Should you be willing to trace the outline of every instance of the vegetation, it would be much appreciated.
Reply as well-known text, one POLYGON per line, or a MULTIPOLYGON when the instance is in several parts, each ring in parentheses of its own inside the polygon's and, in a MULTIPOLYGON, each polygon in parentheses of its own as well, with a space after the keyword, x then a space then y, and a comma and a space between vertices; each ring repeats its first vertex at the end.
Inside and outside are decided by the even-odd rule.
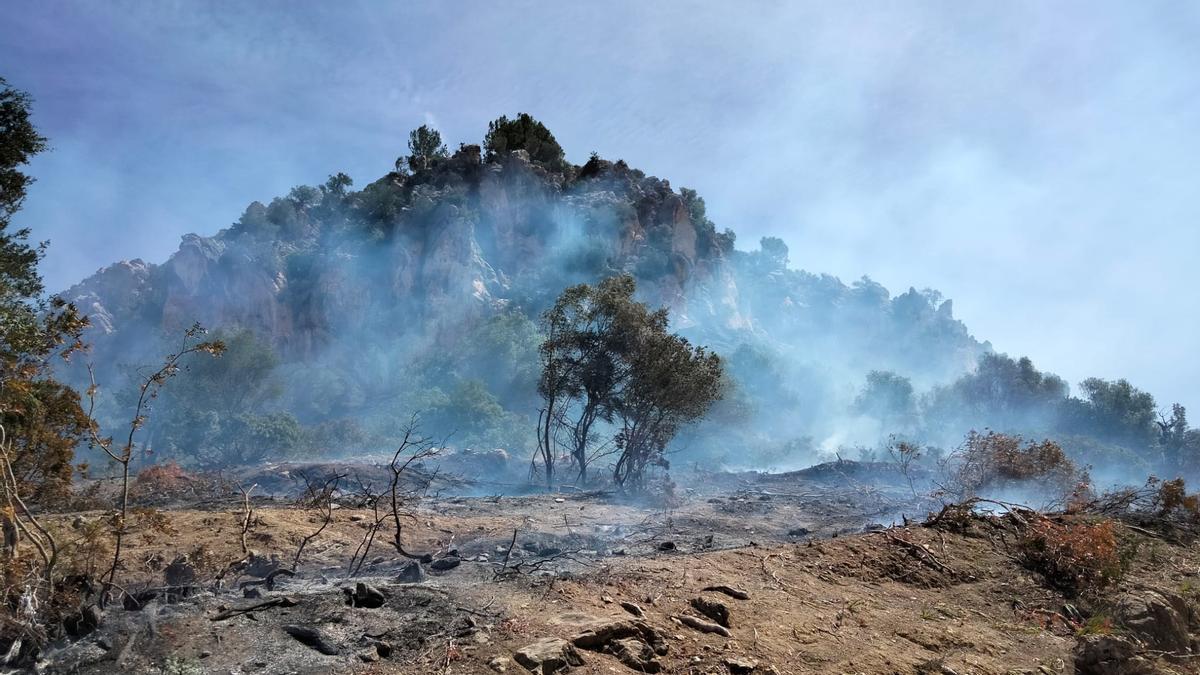
POLYGON ((1115 521, 1107 519, 1094 522, 1076 522, 1060 523, 1048 518, 1039 518, 1028 527, 1020 542, 1022 559, 1028 567, 1042 574, 1048 583, 1070 595, 1094 595, 1108 589, 1119 581, 1128 569, 1133 550, 1121 541, 1115 521))
POLYGON ((609 450, 617 456, 612 475, 617 485, 643 488, 648 468, 668 468, 665 449, 683 425, 700 419, 722 395, 722 368, 720 358, 668 331, 668 316, 665 310, 651 311, 633 298, 637 285, 631 276, 608 278, 596 286, 581 285, 568 288, 543 318, 542 375, 539 388, 544 404, 539 426, 539 452, 547 482, 552 486, 558 449, 564 445, 581 482, 586 481, 588 463, 609 450), (610 441, 597 444, 597 427, 603 423, 616 429, 610 441))
POLYGON ((52 505, 61 500, 70 481, 74 448, 85 434, 86 423, 77 394, 53 378, 51 368, 55 357, 67 358, 83 345, 80 337, 88 321, 72 306, 56 298, 45 299, 43 284, 36 267, 45 253, 46 243, 30 244, 28 229, 13 229, 12 218, 20 209, 33 178, 23 172, 24 165, 35 155, 46 149, 46 139, 39 135, 30 118, 30 96, 11 87, 0 77, 0 183, 0 421, 11 444, 9 450, 17 489, 34 502, 52 505))
MULTIPOLYGON (((448 153, 440 134, 437 130, 426 125, 422 125, 410 132, 408 144, 409 154, 407 158, 407 166, 414 171, 426 170, 432 166, 433 162, 447 157, 448 153)), ((397 160, 398 168, 401 162, 397 160)))
POLYGON ((521 113, 515 118, 510 120, 507 116, 502 116, 490 122, 483 146, 489 160, 494 159, 512 151, 523 150, 527 152, 531 161, 551 170, 562 171, 568 166, 565 160, 565 153, 552 134, 542 123, 526 113, 521 113))

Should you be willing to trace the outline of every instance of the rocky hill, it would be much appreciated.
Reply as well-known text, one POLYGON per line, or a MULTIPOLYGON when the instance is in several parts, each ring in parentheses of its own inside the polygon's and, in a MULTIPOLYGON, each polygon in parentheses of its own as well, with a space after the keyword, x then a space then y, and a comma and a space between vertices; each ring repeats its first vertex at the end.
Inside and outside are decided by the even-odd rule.
MULTIPOLYGON (((166 262, 123 261, 102 269, 62 294, 91 316, 95 362, 104 365, 153 363, 163 351, 163 340, 195 322, 219 331, 250 329, 273 347, 284 367, 333 368, 339 377, 388 379, 372 388, 372 401, 405 376, 406 365, 430 355, 460 350, 462 340, 487 319, 511 313, 533 320, 565 286, 623 272, 635 275, 643 301, 670 308, 673 327, 725 354, 753 344, 822 379, 826 390, 850 390, 872 369, 895 370, 919 383, 943 382, 965 372, 988 347, 976 341, 936 292, 912 290, 897 296, 866 278, 848 285, 835 278, 788 268, 786 245, 768 237, 754 252, 735 249, 735 233, 716 229, 697 194, 627 166, 594 156, 582 166, 532 159, 525 149, 483 152, 479 146, 468 145, 413 172, 394 171, 356 192, 341 173, 320 187, 299 187, 267 204, 253 202, 237 222, 211 236, 189 234, 166 262), (372 364, 362 376, 353 374, 369 353, 372 364)), ((298 411, 294 395, 280 404, 298 411)))

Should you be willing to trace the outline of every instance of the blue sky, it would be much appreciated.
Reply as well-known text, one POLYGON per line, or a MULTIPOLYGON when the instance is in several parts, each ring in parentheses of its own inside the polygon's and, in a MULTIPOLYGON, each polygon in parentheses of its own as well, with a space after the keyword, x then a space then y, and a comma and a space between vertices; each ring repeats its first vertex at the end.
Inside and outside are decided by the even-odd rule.
POLYGON ((736 229, 743 249, 769 234, 788 241, 794 266, 853 279, 866 273, 898 293, 911 286, 941 289, 977 336, 1077 382, 1086 376, 1127 377, 1161 399, 1200 405, 1200 263, 1200 4, 1192 2, 672 2, 336 2, 42 2, 9 3, 0 27, 0 73, 37 98, 36 119, 55 148, 32 166, 38 179, 19 221, 53 243, 43 269, 51 288, 60 290, 117 258, 165 259, 185 232, 212 233, 236 219, 245 205, 345 170, 360 186, 389 170, 411 127, 433 122, 451 143, 479 141, 490 118, 525 110, 544 120, 577 163, 594 150, 701 192, 717 225, 736 229))

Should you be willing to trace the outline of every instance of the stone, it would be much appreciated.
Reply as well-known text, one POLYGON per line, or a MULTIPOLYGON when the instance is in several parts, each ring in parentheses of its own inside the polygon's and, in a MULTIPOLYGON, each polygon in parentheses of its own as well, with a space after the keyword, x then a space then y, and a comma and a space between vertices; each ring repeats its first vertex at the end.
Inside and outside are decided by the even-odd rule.
POLYGON ((788 536, 799 537, 808 536, 810 532, 808 528, 802 527, 796 527, 788 530, 788 536))
POLYGON ((448 571, 457 567, 461 564, 461 558, 452 555, 441 558, 435 560, 430 563, 430 567, 436 571, 448 571))
POLYGON ((1155 665, 1142 657, 1136 655, 1136 649, 1133 643, 1124 638, 1112 635, 1089 635, 1080 639, 1076 647, 1074 661, 1076 675, 1156 675, 1161 672, 1155 665))
POLYGON ((375 608, 382 607, 386 602, 386 597, 382 591, 370 585, 363 582, 357 582, 354 592, 350 594, 350 603, 352 607, 375 608))
POLYGON ((647 673, 659 673, 662 669, 662 664, 656 659, 656 655, 651 647, 638 638, 618 638, 610 642, 605 651, 615 657, 623 664, 632 670, 647 673))
POLYGON ((1140 641, 1152 650, 1184 654, 1190 647, 1189 622, 1191 611, 1183 598, 1172 593, 1150 590, 1142 590, 1126 594, 1118 598, 1113 613, 1117 626, 1140 641))
POLYGON ((488 667, 495 672, 499 673, 503 673, 507 672, 509 667, 512 663, 512 660, 506 657, 500 656, 496 656, 488 661, 488 667))
POLYGON ((636 617, 640 618, 644 617, 644 611, 638 604, 627 601, 621 601, 619 604, 624 610, 636 617))
POLYGON ((750 675, 757 667, 757 662, 753 660, 743 657, 726 657, 723 661, 723 663, 732 675, 750 675))
POLYGON ((530 671, 542 675, 548 675, 565 672, 576 666, 584 665, 585 661, 573 645, 562 638, 547 637, 537 641, 515 652, 513 657, 515 661, 530 671))
POLYGON ((341 652, 321 630, 311 626, 293 625, 284 625, 283 630, 298 641, 323 654, 333 656, 337 655, 341 652))
POLYGON ((425 580, 425 573, 419 562, 414 560, 407 563, 400 569, 395 582, 404 584, 420 583, 425 580))
POLYGON ((703 615, 711 619, 718 624, 726 628, 731 628, 729 608, 722 602, 701 597, 690 600, 691 606, 703 615))

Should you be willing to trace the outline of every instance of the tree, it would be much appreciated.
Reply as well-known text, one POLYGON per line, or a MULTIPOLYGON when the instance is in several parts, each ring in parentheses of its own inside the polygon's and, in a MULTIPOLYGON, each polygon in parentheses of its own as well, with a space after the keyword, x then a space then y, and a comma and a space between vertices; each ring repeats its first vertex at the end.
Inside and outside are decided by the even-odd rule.
MULTIPOLYGON (((567 398, 567 405, 560 407, 554 421, 564 426, 569 434, 568 449, 581 483, 586 483, 588 465, 592 459, 593 429, 599 420, 611 421, 617 392, 625 385, 630 373, 629 353, 634 331, 646 314, 644 306, 632 300, 636 282, 629 276, 607 278, 596 286, 581 284, 565 289, 555 303, 542 317, 546 337, 542 349, 548 365, 562 375, 557 384, 559 392, 567 398)), ((549 385, 549 371, 542 383, 549 385)), ((548 385, 542 393, 551 391, 548 385)))
POLYGON ((50 364, 56 356, 66 357, 83 345, 80 338, 88 320, 59 298, 45 298, 43 283, 36 267, 45 253, 46 243, 29 244, 29 229, 10 230, 13 217, 20 209, 33 178, 21 171, 29 159, 47 148, 47 140, 38 133, 30 118, 30 95, 12 88, 0 77, 0 421, 5 427, 14 452, 13 461, 19 489, 30 490, 35 497, 62 496, 69 481, 73 450, 86 430, 80 424, 83 415, 78 395, 51 377, 50 364))
POLYGON ((1091 435, 1135 448, 1143 449, 1153 445, 1159 435, 1156 423, 1156 404, 1152 395, 1133 386, 1126 380, 1109 381, 1098 378, 1088 378, 1081 383, 1080 387, 1086 399, 1070 399, 1064 407, 1060 425, 1067 431, 1091 435))
POLYGON ((416 129, 412 130, 409 135, 408 148, 410 153, 406 160, 411 170, 416 171, 428 169, 435 160, 447 157, 448 153, 447 147, 443 144, 440 132, 426 125, 422 125, 416 129))
MULTIPOLYGON (((873 417, 888 427, 904 428, 912 424, 916 417, 916 406, 913 387, 909 379, 892 372, 875 370, 868 373, 866 386, 855 401, 856 412, 873 417)), ((894 431, 899 429, 888 429, 894 431)))
POLYGON ((523 150, 527 152, 531 161, 554 171, 561 171, 566 168, 565 153, 548 128, 527 113, 521 113, 514 119, 510 120, 507 116, 503 116, 489 123, 489 128, 484 140, 484 147, 489 161, 516 150, 523 150))
POLYGON ((667 446, 682 426, 700 419, 722 395, 722 363, 718 356, 699 346, 693 347, 686 339, 668 332, 665 315, 656 313, 638 334, 630 356, 632 374, 629 383, 620 394, 615 406, 619 429, 616 439, 619 456, 614 469, 614 481, 620 486, 643 487, 647 469, 654 466, 670 468, 665 456, 667 446))
POLYGON ((618 454, 613 479, 621 486, 643 487, 646 470, 654 466, 667 467, 664 451, 683 425, 701 418, 722 394, 723 373, 720 358, 668 331, 667 310, 652 311, 632 298, 637 288, 631 276, 608 278, 596 286, 580 285, 566 289, 542 320, 546 337, 542 345, 543 373, 539 389, 545 403, 539 423, 539 450, 552 485, 553 464, 560 443, 566 445, 583 481, 594 454, 597 425, 612 424, 616 430, 608 445, 618 454), (568 441, 560 442, 560 433, 565 431, 568 441))
POLYGON ((177 386, 164 392, 155 405, 160 410, 152 427, 147 427, 147 440, 143 447, 161 457, 171 457, 185 463, 207 466, 251 465, 273 455, 286 454, 301 443, 303 433, 293 415, 269 410, 268 406, 279 398, 284 390, 277 372, 278 358, 271 346, 248 329, 235 332, 215 335, 223 347, 222 358, 196 361, 190 365, 188 377, 177 386))

